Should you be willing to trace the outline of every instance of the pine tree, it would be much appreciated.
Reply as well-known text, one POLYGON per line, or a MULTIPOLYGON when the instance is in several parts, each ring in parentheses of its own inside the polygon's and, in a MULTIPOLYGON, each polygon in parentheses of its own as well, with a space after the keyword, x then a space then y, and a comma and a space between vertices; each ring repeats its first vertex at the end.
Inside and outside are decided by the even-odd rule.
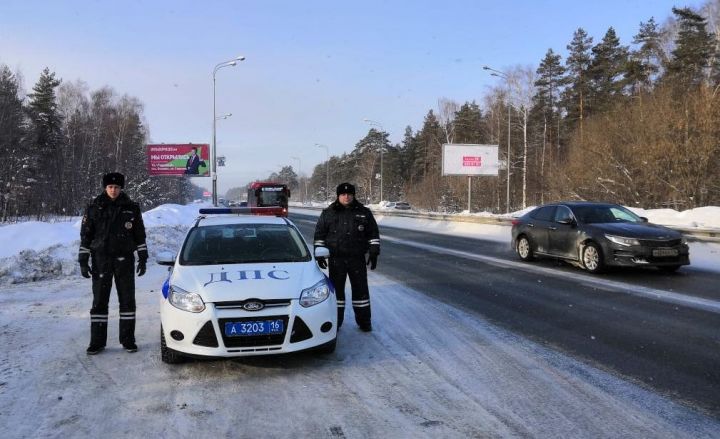
POLYGON ((56 189, 64 187, 62 171, 64 164, 64 138, 61 129, 62 119, 57 109, 55 90, 61 83, 49 69, 45 67, 38 81, 33 88, 33 93, 29 94, 30 101, 28 110, 31 120, 29 145, 30 167, 34 175, 32 187, 32 196, 28 197, 28 201, 45 208, 43 213, 62 213, 62 205, 59 198, 55 196, 56 189))
POLYGON ((567 114, 566 116, 568 131, 572 131, 575 127, 579 126, 581 139, 582 139, 583 121, 587 112, 587 105, 586 101, 589 93, 589 76, 588 72, 592 59, 590 51, 593 39, 589 37, 584 29, 579 28, 575 31, 572 42, 567 46, 569 53, 566 63, 566 74, 565 81, 567 85, 563 97, 563 106, 566 110, 567 114))
POLYGON ((435 171, 439 174, 441 165, 439 161, 441 155, 442 139, 444 138, 442 129, 438 120, 433 111, 429 110, 424 120, 423 126, 416 136, 417 144, 415 161, 413 166, 417 173, 424 179, 430 173, 435 171))
POLYGON ((30 175, 26 173, 27 155, 23 148, 23 140, 25 133, 22 101, 19 96, 19 79, 12 73, 8 67, 3 65, 0 69, 0 154, 3 158, 4 165, 0 170, 0 222, 6 221, 12 210, 17 213, 18 203, 22 196, 24 189, 24 180, 30 175))
POLYGON ((473 101, 472 103, 465 102, 455 114, 453 123, 454 125, 454 143, 465 144, 472 144, 485 143, 487 136, 487 130, 481 109, 478 104, 473 101))
POLYGON ((679 27, 678 35, 675 42, 676 46, 672 53, 672 57, 668 62, 666 75, 664 79, 669 80, 673 85, 685 88, 699 85, 705 81, 715 68, 709 64, 714 58, 715 47, 713 39, 707 30, 707 23, 705 18, 688 8, 673 8, 672 10, 678 21, 679 27))
POLYGON ((592 48, 593 59, 588 70, 590 81, 590 93, 588 100, 590 104, 586 114, 605 111, 622 95, 622 91, 625 86, 626 67, 628 60, 628 53, 627 48, 621 45, 614 29, 610 27, 600 43, 592 48))
POLYGON ((544 199, 545 160, 549 150, 554 144, 557 158, 560 154, 560 115, 558 105, 560 97, 560 90, 563 83, 563 77, 565 70, 561 63, 561 56, 554 53, 552 49, 548 49, 536 72, 539 78, 535 81, 536 93, 533 98, 533 107, 531 114, 535 133, 542 133, 541 140, 541 148, 539 156, 539 162, 536 166, 539 170, 541 203, 544 199))
POLYGON ((638 34, 634 36, 633 44, 639 45, 638 49, 630 53, 628 63, 626 77, 628 83, 631 87, 631 91, 633 95, 639 95, 641 91, 650 89, 664 61, 664 54, 661 44, 661 34, 652 16, 647 23, 641 22, 638 34))

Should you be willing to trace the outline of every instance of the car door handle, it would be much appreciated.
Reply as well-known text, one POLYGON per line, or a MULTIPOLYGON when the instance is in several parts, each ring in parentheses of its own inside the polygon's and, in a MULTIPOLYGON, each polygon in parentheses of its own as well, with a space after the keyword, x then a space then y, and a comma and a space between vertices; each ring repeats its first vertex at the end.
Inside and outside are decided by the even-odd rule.
POLYGON ((550 230, 557 230, 557 227, 552 226, 547 228, 550 230))
POLYGON ((534 228, 535 227, 533 223, 528 223, 528 225, 527 223, 528 227, 533 227, 534 228))

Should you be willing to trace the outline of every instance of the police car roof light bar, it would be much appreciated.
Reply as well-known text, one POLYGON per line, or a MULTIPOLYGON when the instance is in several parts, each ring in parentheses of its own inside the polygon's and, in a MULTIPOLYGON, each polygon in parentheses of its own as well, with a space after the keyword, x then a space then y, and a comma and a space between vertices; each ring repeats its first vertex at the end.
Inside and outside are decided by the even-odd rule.
POLYGON ((267 215, 284 216, 286 213, 282 207, 234 207, 230 208, 203 208, 199 209, 199 214, 228 214, 251 215, 267 215))

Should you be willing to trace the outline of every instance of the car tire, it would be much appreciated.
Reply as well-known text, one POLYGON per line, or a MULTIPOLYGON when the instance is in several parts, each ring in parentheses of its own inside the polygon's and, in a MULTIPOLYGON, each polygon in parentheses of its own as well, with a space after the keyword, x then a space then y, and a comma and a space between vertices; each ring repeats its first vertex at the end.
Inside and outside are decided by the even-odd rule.
POLYGON ((522 235, 517 238, 515 249, 517 254, 522 261, 532 261, 534 258, 532 247, 529 239, 526 235, 522 235))
POLYGON ((581 255, 581 261, 584 268, 589 272, 594 274, 602 272, 605 268, 601 249, 595 242, 589 242, 582 248, 581 255))
POLYGON ((321 345, 316 348, 316 351, 322 354, 330 354, 334 352, 336 348, 337 341, 337 337, 331 341, 321 345))
POLYGON ((659 266, 658 269, 663 272, 670 273, 676 272, 681 266, 682 265, 671 265, 667 266, 659 266))
POLYGON ((164 363, 171 364, 177 364, 182 362, 183 358, 178 352, 167 347, 163 329, 161 324, 161 359, 164 363))

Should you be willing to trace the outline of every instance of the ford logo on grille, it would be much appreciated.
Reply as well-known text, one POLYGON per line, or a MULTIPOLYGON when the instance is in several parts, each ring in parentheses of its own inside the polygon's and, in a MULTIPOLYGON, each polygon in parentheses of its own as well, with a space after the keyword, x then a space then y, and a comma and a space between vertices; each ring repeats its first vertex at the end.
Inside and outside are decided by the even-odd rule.
POLYGON ((258 311, 263 309, 265 305, 261 302, 257 301, 249 301, 245 303, 244 303, 242 307, 244 309, 248 311, 258 311))

